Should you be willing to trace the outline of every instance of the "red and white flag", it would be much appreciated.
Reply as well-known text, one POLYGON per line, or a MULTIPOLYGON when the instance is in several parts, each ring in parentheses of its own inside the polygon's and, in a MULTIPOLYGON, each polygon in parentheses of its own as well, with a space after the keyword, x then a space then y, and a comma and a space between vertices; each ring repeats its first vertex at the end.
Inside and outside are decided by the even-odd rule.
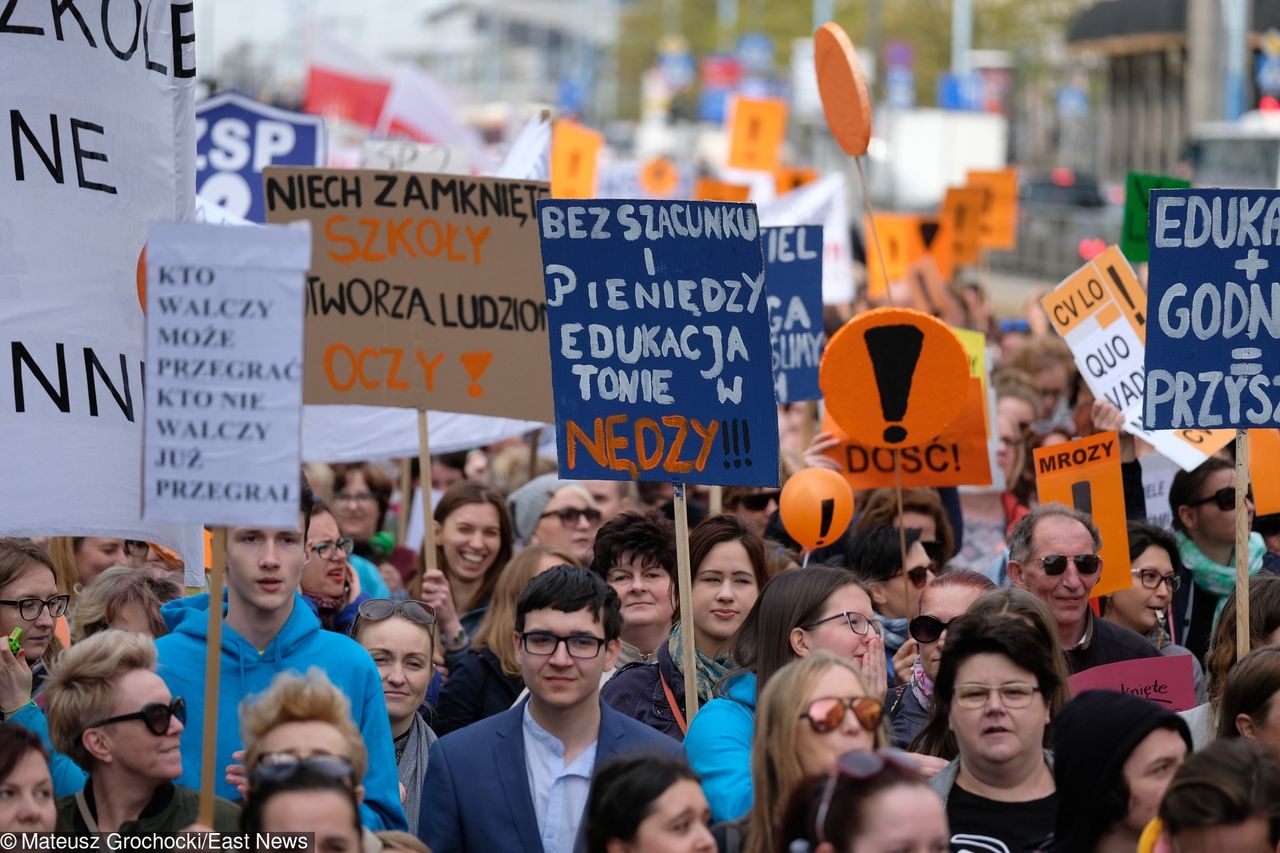
POLYGON ((398 136, 425 143, 439 143, 464 146, 474 153, 483 151, 483 143, 478 133, 463 121, 450 95, 431 75, 411 64, 403 63, 397 68, 393 82, 374 127, 376 133, 389 137, 398 136))
POLYGON ((363 54, 356 49, 317 30, 310 32, 306 89, 304 111, 346 121, 372 130, 377 125, 395 81, 396 69, 388 63, 363 54))

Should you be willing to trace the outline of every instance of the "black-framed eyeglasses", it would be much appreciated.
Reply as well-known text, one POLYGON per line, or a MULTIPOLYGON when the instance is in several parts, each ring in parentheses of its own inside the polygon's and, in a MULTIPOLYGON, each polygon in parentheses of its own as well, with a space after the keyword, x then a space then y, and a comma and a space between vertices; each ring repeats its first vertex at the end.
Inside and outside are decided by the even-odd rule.
POLYGON ((1069 561, 1073 562, 1078 573, 1082 575, 1094 575, 1101 569, 1102 560, 1100 556, 1096 554, 1062 555, 1058 554, 1047 554, 1039 559, 1047 576, 1059 576, 1065 572, 1069 561))
POLYGON ((323 754, 301 757, 285 752, 271 752, 260 755, 249 774, 250 788, 266 783, 271 784, 283 782, 302 772, 306 771, 345 783, 354 788, 357 783, 354 765, 345 757, 323 754))
POLYGON ((805 712, 800 715, 800 719, 807 720, 813 731, 819 734, 825 734, 835 730, 842 724, 848 712, 852 712, 864 730, 873 731, 879 727, 883 714, 883 705, 877 698, 867 696, 849 698, 837 697, 821 697, 810 703, 805 712))
POLYGON ((953 695, 953 705, 970 710, 977 710, 986 706, 992 693, 997 693, 1002 703, 1006 708, 1017 709, 1028 707, 1039 687, 1035 685, 1017 682, 1011 682, 998 685, 988 685, 975 683, 955 684, 953 695))
POLYGON ((147 703, 137 712, 111 717, 89 725, 86 729, 104 726, 115 723, 136 720, 141 720, 149 731, 156 736, 162 736, 168 733, 172 718, 176 717, 182 724, 186 723, 186 706, 183 697, 175 697, 169 705, 161 703, 147 703))
POLYGON ((338 539, 319 541, 312 546, 311 550, 322 558, 328 560, 336 559, 340 556, 349 557, 353 552, 355 541, 353 537, 342 537, 338 539))
POLYGON ((562 642, 570 655, 574 659, 595 659, 606 643, 605 639, 591 635, 575 635, 563 636, 544 631, 528 631, 520 634, 522 646, 527 653, 541 657, 549 657, 555 654, 562 642))
POLYGON ((805 630, 809 630, 822 624, 842 618, 846 619, 850 630, 854 633, 864 635, 870 630, 874 630, 877 634, 882 634, 882 627, 879 621, 856 611, 843 611, 800 627, 805 630))
POLYGON ((565 527, 571 527, 577 525, 580 519, 586 519, 590 525, 598 525, 602 520, 602 514, 598 509, 590 508, 563 507, 559 509, 543 512, 538 519, 543 519, 554 516, 558 518, 565 527))
POLYGON ((908 630, 911 637, 921 644, 931 644, 938 641, 943 633, 947 630, 952 620, 945 622, 931 615, 920 615, 912 619, 908 625, 908 630))
POLYGON ((780 491, 774 490, 770 491, 752 493, 744 495, 738 498, 737 504, 746 510, 753 512, 760 512, 766 510, 771 502, 777 502, 780 498, 780 491))
POLYGON ((67 609, 71 595, 59 594, 44 600, 37 598, 25 598, 17 600, 0 599, 0 605, 16 606, 23 621, 32 622, 38 619, 42 611, 47 607, 51 618, 56 619, 64 615, 67 609))
POLYGON ((822 799, 815 817, 815 836, 820 844, 828 841, 825 828, 839 778, 845 777, 858 781, 867 781, 875 778, 891 765, 907 772, 917 778, 922 778, 921 768, 907 753, 894 749, 885 748, 874 751, 858 750, 847 752, 838 758, 835 771, 829 774, 822 799))
POLYGON ((1178 591, 1181 585, 1181 579, 1176 573, 1162 574, 1159 570, 1148 568, 1133 568, 1130 573, 1137 577, 1145 588, 1154 590, 1159 588, 1161 583, 1165 583, 1171 593, 1178 591))
POLYGON ((430 605, 414 600, 397 601, 390 599, 369 599, 360 604, 357 611, 359 618, 370 621, 379 621, 387 619, 397 614, 404 616, 408 620, 424 626, 433 626, 436 621, 435 611, 430 605))
MULTIPOLYGON (((1187 503, 1186 506, 1196 507, 1212 502, 1220 511, 1229 511, 1234 509, 1236 502, 1236 490, 1234 486, 1226 486, 1209 495, 1187 503)), ((1250 502, 1254 500, 1251 489, 1246 491, 1246 500, 1250 502)))

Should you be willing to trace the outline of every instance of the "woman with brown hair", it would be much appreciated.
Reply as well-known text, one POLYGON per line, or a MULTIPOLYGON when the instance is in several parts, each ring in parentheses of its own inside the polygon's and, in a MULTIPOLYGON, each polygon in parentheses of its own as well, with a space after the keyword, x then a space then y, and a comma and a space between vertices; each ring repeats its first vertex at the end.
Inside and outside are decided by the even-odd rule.
POLYGON ((1262 744, 1280 761, 1280 703, 1276 698, 1280 691, 1280 646, 1263 646, 1254 649, 1230 671, 1221 696, 1218 719, 1217 738, 1222 739, 1239 737, 1262 744))

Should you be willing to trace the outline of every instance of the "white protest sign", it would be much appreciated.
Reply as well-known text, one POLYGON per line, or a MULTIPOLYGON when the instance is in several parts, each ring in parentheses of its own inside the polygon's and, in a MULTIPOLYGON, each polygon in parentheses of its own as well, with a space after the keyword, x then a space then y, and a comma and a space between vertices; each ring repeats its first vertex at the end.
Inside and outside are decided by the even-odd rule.
MULTIPOLYGON (((309 462, 338 462, 390 457, 417 457, 419 445, 417 410, 404 408, 345 405, 308 405, 303 408, 303 459, 309 462)), ((438 454, 481 447, 521 436, 540 428, 550 432, 551 426, 540 422, 498 417, 428 411, 428 428, 432 452, 438 454)))
POLYGON ((464 146, 439 143, 422 143, 399 139, 385 140, 367 140, 364 145, 364 168, 427 173, 471 174, 471 152, 464 146))
POLYGON ((760 225, 767 227, 793 225, 823 225, 823 304, 838 304, 850 302, 854 299, 854 287, 849 223, 844 176, 832 173, 758 206, 760 225))
POLYGON ((1146 294, 1120 250, 1113 245, 1066 279, 1040 300, 1054 327, 1070 347, 1079 370, 1096 399, 1109 401, 1125 414, 1125 431, 1143 439, 1185 470, 1192 470, 1233 437, 1230 430, 1185 429, 1161 431, 1145 430, 1142 425, 1142 411, 1147 310, 1146 294))
POLYGON ((1169 491, 1173 478, 1179 469, 1172 461, 1160 454, 1155 453, 1140 457, 1139 462, 1141 467, 1146 509, 1146 520, 1150 523, 1165 529, 1172 529, 1172 514, 1169 498, 1169 491))
POLYGON ((194 207, 195 142, 193 101, 196 17, 189 2, 114 3, 83 0, 76 4, 7 3, 0 6, 0 73, 5 131, 0 144, 0 376, 0 512, 0 533, 19 536, 56 534, 149 540, 180 551, 189 569, 188 582, 203 583, 203 540, 199 528, 141 521, 144 320, 136 282, 148 222, 191 219, 194 207))
POLYGON ((298 523, 302 380, 303 287, 311 252, 310 225, 239 229, 197 224, 155 223, 148 234, 147 355, 151 368, 146 390, 145 452, 143 470, 145 518, 158 520, 290 528, 298 523))

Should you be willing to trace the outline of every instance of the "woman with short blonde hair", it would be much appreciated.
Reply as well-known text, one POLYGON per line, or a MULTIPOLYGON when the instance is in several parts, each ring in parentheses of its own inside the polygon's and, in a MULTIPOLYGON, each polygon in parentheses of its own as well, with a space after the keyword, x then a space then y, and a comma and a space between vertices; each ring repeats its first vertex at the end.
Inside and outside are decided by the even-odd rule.
POLYGON ((352 720, 349 700, 318 667, 312 667, 305 676, 291 671, 282 672, 274 677, 269 688, 241 709, 242 736, 246 751, 246 767, 251 775, 270 747, 265 737, 271 732, 289 723, 317 723, 330 725, 347 745, 347 754, 340 756, 351 763, 357 783, 362 779, 367 768, 368 754, 361 733, 352 720))

